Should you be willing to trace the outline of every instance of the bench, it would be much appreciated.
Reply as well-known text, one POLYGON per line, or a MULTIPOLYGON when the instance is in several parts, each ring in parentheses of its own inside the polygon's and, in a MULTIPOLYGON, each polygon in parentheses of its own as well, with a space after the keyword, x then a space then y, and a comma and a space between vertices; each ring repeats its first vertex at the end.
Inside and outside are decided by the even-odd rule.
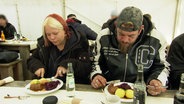
POLYGON ((16 80, 23 80, 23 72, 22 68, 23 70, 22 65, 22 60, 20 59, 18 59, 14 61, 9 63, 0 63, 0 79, 7 78, 5 77, 11 76, 16 80))

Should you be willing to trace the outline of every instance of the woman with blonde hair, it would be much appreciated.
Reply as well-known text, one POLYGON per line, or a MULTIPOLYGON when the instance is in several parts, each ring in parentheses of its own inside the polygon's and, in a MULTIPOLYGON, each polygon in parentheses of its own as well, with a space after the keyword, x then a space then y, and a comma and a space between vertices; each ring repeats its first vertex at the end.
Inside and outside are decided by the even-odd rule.
POLYGON ((84 47, 83 47, 85 43, 84 43, 82 35, 81 35, 75 31, 72 27, 68 27, 66 23, 63 18, 56 14, 52 14, 48 16, 47 16, 43 23, 43 37, 39 38, 38 41, 38 46, 36 50, 33 54, 28 60, 28 69, 38 77, 42 77, 49 78, 54 76, 64 81, 64 83, 66 79, 66 75, 67 63, 71 62, 73 65, 75 79, 76 83, 89 83, 89 75, 91 71, 91 62, 89 58, 88 48, 84 47))

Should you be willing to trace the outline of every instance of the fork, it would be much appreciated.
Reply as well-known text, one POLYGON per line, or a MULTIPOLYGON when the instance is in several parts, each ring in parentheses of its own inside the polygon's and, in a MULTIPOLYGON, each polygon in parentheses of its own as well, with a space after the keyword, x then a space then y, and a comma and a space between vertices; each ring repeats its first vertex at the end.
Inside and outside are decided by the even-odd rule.
POLYGON ((29 98, 31 96, 10 96, 8 93, 7 96, 4 96, 5 99, 14 98, 18 98, 19 100, 23 100, 29 98))

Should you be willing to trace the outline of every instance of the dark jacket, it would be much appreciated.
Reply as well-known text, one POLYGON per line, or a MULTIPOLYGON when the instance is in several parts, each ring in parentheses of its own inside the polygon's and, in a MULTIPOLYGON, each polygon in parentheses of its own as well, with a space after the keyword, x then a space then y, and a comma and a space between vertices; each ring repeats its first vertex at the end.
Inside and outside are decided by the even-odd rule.
POLYGON ((8 39, 13 39, 14 37, 14 33, 16 33, 16 29, 15 28, 12 24, 8 23, 7 23, 6 27, 4 27, 0 26, 0 31, 3 31, 5 35, 5 38, 8 39))
POLYGON ((85 24, 81 24, 81 21, 78 20, 73 18, 74 19, 67 19, 66 23, 67 21, 67 25, 68 24, 74 27, 74 29, 75 29, 82 34, 84 34, 88 40, 96 40, 98 34, 92 30, 86 25, 85 24))
MULTIPOLYGON (((38 39, 38 47, 31 57, 28 60, 28 69, 32 71, 33 73, 39 68, 45 68, 46 72, 44 76, 44 77, 49 78, 55 75, 57 70, 58 66, 63 66, 61 67, 67 68, 67 63, 71 62, 73 65, 75 80, 76 83, 89 83, 89 75, 91 71, 91 63, 89 57, 88 49, 83 47, 83 37, 78 33, 74 30, 73 29, 69 32, 71 32, 71 36, 66 42, 64 50, 62 52, 57 49, 56 46, 52 45, 48 47, 45 47, 44 45, 43 38, 38 39)), ((66 77, 65 75, 64 77, 60 77, 60 79, 64 81, 65 83, 66 77)))
MULTIPOLYGON (((107 80, 107 81, 119 79, 124 82, 124 81, 129 82, 133 82, 136 80, 137 72, 137 65, 139 64, 143 64, 144 66, 144 77, 146 82, 148 82, 153 79, 158 79, 164 83, 162 84, 165 84, 167 80, 168 73, 164 72, 168 72, 166 63, 165 58, 165 53, 164 49, 166 46, 158 38, 161 34, 157 34, 159 33, 154 29, 153 29, 151 21, 147 18, 144 18, 143 25, 144 23, 144 30, 139 36, 137 40, 134 44, 132 48, 129 50, 127 54, 125 54, 121 53, 118 47, 118 42, 117 42, 115 29, 114 22, 111 27, 110 25, 111 34, 105 35, 101 37, 100 41, 101 47, 100 52, 100 56, 98 62, 99 62, 94 72, 91 73, 91 77, 92 79, 95 75, 100 74, 98 69, 98 65, 99 65, 100 68, 102 72, 102 74, 107 80)), ((164 41, 163 38, 162 41, 164 41)))
POLYGON ((178 89, 179 87, 181 74, 184 73, 184 33, 174 39, 171 44, 170 46, 168 55, 167 60, 171 65, 171 70, 169 79, 170 83, 172 89, 178 89))
POLYGON ((112 19, 107 20, 104 24, 103 24, 101 29, 110 28, 108 27, 112 25, 113 22, 114 24, 114 20, 118 19, 116 18, 112 19))

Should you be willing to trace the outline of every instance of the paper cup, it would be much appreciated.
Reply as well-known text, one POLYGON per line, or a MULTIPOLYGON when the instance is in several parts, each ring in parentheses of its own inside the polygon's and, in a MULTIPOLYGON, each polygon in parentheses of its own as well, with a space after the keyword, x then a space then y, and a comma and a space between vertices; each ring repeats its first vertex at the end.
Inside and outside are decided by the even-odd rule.
POLYGON ((107 104, 121 104, 120 98, 118 96, 114 95, 108 95, 106 96, 107 104))

